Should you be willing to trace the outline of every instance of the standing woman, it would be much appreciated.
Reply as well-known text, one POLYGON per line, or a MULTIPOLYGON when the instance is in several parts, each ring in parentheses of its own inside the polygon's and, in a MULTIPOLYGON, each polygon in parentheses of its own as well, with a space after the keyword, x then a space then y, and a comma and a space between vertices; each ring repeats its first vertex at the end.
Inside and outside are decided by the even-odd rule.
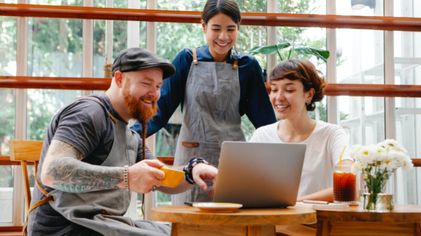
MULTIPOLYGON (((175 155, 175 165, 185 164, 193 157, 200 157, 214 166, 218 166, 221 143, 226 140, 239 141, 245 140, 241 125, 241 116, 245 113, 256 128, 275 122, 276 119, 263 82, 262 71, 256 59, 251 56, 234 52, 233 48, 237 39, 241 17, 237 3, 233 0, 208 0, 202 12, 202 26, 208 45, 191 49, 187 48, 180 51, 172 62, 176 69, 176 73, 164 82, 161 92, 161 97, 158 103, 158 114, 148 123, 147 134, 151 135, 166 125, 169 119, 180 104, 182 105, 183 119, 175 155)), ((195 187, 190 191, 173 196, 173 204, 181 204, 185 201, 207 201, 211 200, 210 194, 195 187)))
MULTIPOLYGON (((307 145, 298 196, 299 201, 309 199, 331 201, 333 200, 333 175, 334 167, 348 143, 346 132, 340 126, 312 119, 307 112, 315 110, 315 102, 323 100, 325 83, 320 74, 312 63, 306 60, 288 60, 280 63, 273 69, 270 75, 270 92, 269 96, 273 107, 280 121, 273 124, 261 127, 255 131, 250 141, 255 142, 292 143, 303 143, 307 145)), ((344 159, 350 159, 348 154, 344 154, 344 159)))

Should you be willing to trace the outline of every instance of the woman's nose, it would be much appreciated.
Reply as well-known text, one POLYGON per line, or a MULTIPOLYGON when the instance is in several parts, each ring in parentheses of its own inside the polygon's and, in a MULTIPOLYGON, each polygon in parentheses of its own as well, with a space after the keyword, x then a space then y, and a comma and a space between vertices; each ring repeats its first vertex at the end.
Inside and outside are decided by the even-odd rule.
POLYGON ((221 40, 227 40, 228 38, 228 33, 226 31, 222 31, 219 35, 218 38, 221 40))
POLYGON ((275 96, 275 97, 277 100, 281 100, 285 99, 284 93, 280 91, 278 91, 275 96))

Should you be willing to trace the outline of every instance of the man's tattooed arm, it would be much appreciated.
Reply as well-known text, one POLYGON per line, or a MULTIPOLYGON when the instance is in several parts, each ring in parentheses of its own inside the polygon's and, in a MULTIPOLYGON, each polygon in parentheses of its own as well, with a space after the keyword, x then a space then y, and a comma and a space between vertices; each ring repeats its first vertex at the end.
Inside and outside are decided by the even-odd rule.
POLYGON ((83 157, 80 152, 70 145, 58 140, 53 140, 50 145, 43 163, 41 174, 41 180, 44 185, 66 192, 70 192, 79 193, 110 189, 116 189, 122 187, 124 178, 124 174, 123 167, 108 167, 89 164, 81 161, 83 157))

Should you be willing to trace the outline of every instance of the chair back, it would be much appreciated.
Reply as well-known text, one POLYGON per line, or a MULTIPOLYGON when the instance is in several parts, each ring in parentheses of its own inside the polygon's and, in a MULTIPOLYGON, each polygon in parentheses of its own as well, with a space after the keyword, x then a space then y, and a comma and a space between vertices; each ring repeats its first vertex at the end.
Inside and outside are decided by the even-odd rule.
POLYGON ((22 170, 24 188, 25 190, 25 209, 27 214, 28 212, 31 200, 30 183, 30 178, 28 172, 28 163, 34 163, 34 177, 37 173, 37 168, 38 162, 40 158, 41 153, 43 144, 43 141, 27 140, 12 140, 10 144, 11 153, 10 154, 10 159, 14 161, 20 161, 22 170))

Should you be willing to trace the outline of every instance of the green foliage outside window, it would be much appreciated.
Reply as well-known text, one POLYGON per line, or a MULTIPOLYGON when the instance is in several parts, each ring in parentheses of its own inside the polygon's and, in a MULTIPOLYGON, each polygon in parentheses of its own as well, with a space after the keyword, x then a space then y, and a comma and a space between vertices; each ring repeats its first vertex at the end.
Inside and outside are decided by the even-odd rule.
POLYGON ((16 23, 15 18, 9 17, 0 16, 0 51, 2 56, 0 58, 0 75, 12 74, 8 72, 7 73, 6 69, 11 62, 15 61, 16 55, 16 23))
MULTIPOLYGON (((82 75, 81 62, 83 43, 82 36, 83 32, 82 20, 70 19, 28 18, 29 43, 28 48, 28 74, 44 76, 69 76, 76 77, 82 75), (62 65, 57 69, 57 65, 62 65)), ((28 139, 43 139, 46 128, 53 114, 79 92, 68 93, 65 97, 59 95, 64 92, 49 90, 35 90, 29 92, 28 101, 28 139)), ((171 61, 181 49, 188 47, 196 47, 206 44, 200 24, 156 23, 157 54, 171 61)), ((4 74, 4 70, 16 57, 16 17, 6 17, 0 16, 0 50, 3 54, 0 58, 0 74, 4 74)), ((249 26, 241 25, 236 47, 236 51, 245 52, 250 48, 260 45, 266 44, 266 28, 262 26, 249 26)), ((4 108, 0 122, 0 141, 4 142, 4 136, 13 137, 15 124, 14 110, 15 104, 2 104, 4 99, 0 99, 0 105, 4 108)), ((285 27, 277 27, 280 42, 301 42, 319 49, 324 44, 323 40, 315 41, 305 40, 300 36, 305 29, 285 27)), ((127 21, 113 21, 113 56, 127 46, 127 21)), ((157 4, 160 9, 196 10, 202 11, 205 1, 193 0, 183 1, 161 0, 157 4)), ((292 12, 309 13, 312 0, 281 0, 277 2, 280 12, 292 12)), ((105 21, 94 20, 93 42, 94 46, 94 55, 104 55, 105 21)), ((257 12, 266 12, 266 1, 237 0, 242 12, 252 11, 257 12)), ((28 3, 66 5, 83 5, 83 0, 47 0, 43 1, 31 1, 28 3)), ((243 118, 243 126, 247 139, 251 136, 254 128, 245 116, 243 118)), ((114 7, 127 7, 127 0, 113 0, 114 7)), ((140 27, 142 44, 146 36, 146 24, 142 23, 140 27)), ((98 7, 105 7, 105 1, 95 0, 94 5, 98 7)), ((263 57, 257 57, 262 64, 267 60, 263 57)), ((146 1, 141 1, 142 7, 146 1)), ((5 97, 0 93, 0 98, 5 97)))

